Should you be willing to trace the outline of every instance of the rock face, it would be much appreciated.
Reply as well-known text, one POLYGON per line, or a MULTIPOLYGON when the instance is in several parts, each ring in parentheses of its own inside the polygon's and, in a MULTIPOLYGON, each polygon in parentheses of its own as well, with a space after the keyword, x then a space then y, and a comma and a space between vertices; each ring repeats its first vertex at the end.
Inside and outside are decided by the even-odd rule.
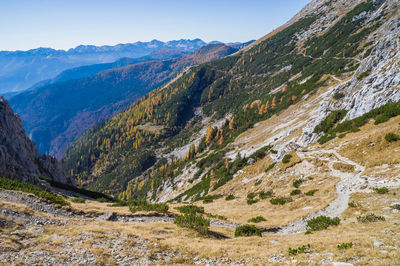
POLYGON ((4 176, 36 184, 40 184, 41 182, 39 176, 55 181, 63 183, 71 183, 71 181, 65 178, 62 173, 58 162, 55 158, 45 155, 41 155, 36 148, 35 144, 26 136, 22 123, 19 117, 14 114, 8 102, 2 97, 0 97, 0 176, 4 176))
POLYGON ((389 0, 385 1, 375 1, 375 3, 381 7, 374 12, 359 14, 367 17, 366 26, 377 17, 383 14, 388 14, 385 23, 376 31, 369 36, 366 41, 371 43, 373 48, 370 53, 363 58, 354 58, 359 62, 359 66, 352 78, 344 81, 327 93, 321 102, 316 116, 308 122, 303 131, 301 139, 296 143, 304 147, 320 137, 313 133, 315 126, 319 124, 333 110, 346 109, 348 112, 344 120, 353 119, 390 102, 396 102, 400 100, 400 92, 399 88, 400 80, 400 45, 399 41, 400 35, 400 5, 398 1, 389 0), (339 101, 333 100, 333 95, 338 92, 342 93, 346 96, 339 101), (365 77, 361 78, 363 74, 365 77))

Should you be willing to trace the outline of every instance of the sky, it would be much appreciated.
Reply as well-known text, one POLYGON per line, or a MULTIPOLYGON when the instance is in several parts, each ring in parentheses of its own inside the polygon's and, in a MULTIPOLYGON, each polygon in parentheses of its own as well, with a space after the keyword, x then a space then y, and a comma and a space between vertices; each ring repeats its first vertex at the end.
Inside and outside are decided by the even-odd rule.
POLYGON ((138 41, 149 41, 156 39, 163 41, 199 38, 207 42, 216 40, 224 42, 243 42, 254 39, 258 39, 286 22, 310 1, 307 0, 161 0, 0 0, 0 50, 26 50, 41 47, 49 47, 57 49, 68 49, 82 44, 103 45, 114 45, 120 43, 130 43, 138 41))

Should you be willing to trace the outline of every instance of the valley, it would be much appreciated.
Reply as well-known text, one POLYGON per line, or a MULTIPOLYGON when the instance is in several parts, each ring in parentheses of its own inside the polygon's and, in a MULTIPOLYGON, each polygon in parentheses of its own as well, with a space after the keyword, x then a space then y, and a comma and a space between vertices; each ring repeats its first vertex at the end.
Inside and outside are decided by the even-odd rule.
POLYGON ((400 4, 397 0, 313 0, 288 22, 255 42, 230 44, 211 43, 183 56, 180 51, 169 51, 168 59, 132 62, 116 67, 99 65, 70 70, 69 75, 92 75, 48 84, 11 99, 21 117, 15 114, 4 97, 0 102, 0 202, 0 264, 91 265, 307 265, 399 265, 400 260, 400 4), (42 134, 35 143, 28 138, 36 128, 53 131, 51 141, 42 134), (41 154, 42 144, 61 160, 41 154), (74 103, 77 109, 61 110, 74 103))

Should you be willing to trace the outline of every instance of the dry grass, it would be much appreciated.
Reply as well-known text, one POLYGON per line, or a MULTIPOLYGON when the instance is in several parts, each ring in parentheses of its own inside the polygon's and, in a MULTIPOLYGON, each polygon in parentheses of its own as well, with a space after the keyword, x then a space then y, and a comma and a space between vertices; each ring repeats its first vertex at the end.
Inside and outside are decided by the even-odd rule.
MULTIPOLYGON (((211 194, 221 194, 225 195, 234 194, 236 199, 227 202, 223 197, 211 203, 205 204, 196 201, 196 205, 205 207, 205 212, 225 216, 229 221, 244 224, 250 219, 259 215, 265 217, 267 220, 256 225, 268 228, 272 228, 286 224, 306 216, 327 206, 330 202, 336 198, 335 184, 340 180, 336 178, 331 177, 315 168, 311 161, 307 159, 300 163, 299 157, 293 152, 293 157, 289 166, 284 170, 280 170, 276 167, 266 174, 265 171, 272 162, 271 158, 268 156, 263 159, 258 161, 253 165, 249 165, 244 168, 242 173, 239 174, 231 181, 211 194), (273 205, 269 202, 270 198, 262 199, 257 203, 250 205, 247 204, 247 194, 253 192, 257 194, 262 191, 267 192, 273 190, 276 197, 288 197, 294 188, 293 183, 298 178, 306 179, 300 188, 304 194, 293 197, 294 201, 283 205, 273 205), (319 191, 313 196, 305 196, 304 193, 316 189, 319 191), (261 179, 261 184, 257 185, 255 183, 261 179), (307 179, 312 176, 312 180, 307 179)), ((170 209, 174 209, 176 205, 172 205, 170 209)), ((322 167, 318 166, 318 168, 325 169, 322 167)))
POLYGON ((102 214, 108 212, 114 212, 120 215, 132 215, 132 212, 130 212, 128 207, 125 206, 121 207, 110 207, 111 203, 107 203, 94 201, 90 200, 86 200, 85 204, 79 203, 75 203, 71 202, 71 205, 72 209, 79 211, 83 211, 86 213, 91 213, 102 214))
POLYGON ((333 168, 336 170, 343 172, 352 173, 355 171, 355 166, 353 165, 342 163, 337 163, 337 162, 333 164, 333 168))
POLYGON ((400 150, 398 142, 388 143, 384 138, 386 134, 392 132, 400 135, 400 116, 391 119, 387 122, 377 125, 375 125, 371 122, 361 128, 361 131, 355 133, 351 133, 342 139, 337 139, 330 145, 334 146, 340 143, 344 144, 340 151, 340 153, 354 161, 360 163, 369 168, 385 164, 392 165, 400 163, 400 150))

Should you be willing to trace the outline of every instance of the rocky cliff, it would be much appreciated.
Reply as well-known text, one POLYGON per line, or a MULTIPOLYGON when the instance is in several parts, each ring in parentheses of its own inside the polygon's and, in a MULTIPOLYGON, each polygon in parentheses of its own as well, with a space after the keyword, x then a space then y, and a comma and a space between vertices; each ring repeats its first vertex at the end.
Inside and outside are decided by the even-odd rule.
POLYGON ((58 162, 55 158, 45 155, 41 155, 37 150, 35 145, 26 135, 20 119, 18 116, 14 114, 8 102, 2 97, 0 99, 0 175, 37 184, 43 183, 38 177, 41 177, 63 183, 70 183, 70 181, 64 177, 60 169, 58 162))

